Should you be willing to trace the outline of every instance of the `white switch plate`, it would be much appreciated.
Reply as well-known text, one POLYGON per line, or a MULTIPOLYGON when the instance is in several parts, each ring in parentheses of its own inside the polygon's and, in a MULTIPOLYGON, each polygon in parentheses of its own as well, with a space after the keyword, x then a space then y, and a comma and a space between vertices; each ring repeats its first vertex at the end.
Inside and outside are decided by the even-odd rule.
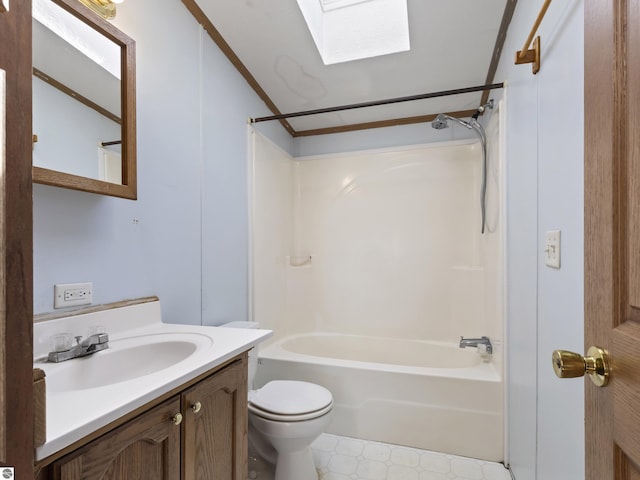
POLYGON ((86 283, 63 284, 54 284, 54 308, 61 308, 82 305, 88 305, 92 303, 92 282, 84 282, 86 283))
POLYGON ((546 265, 552 268, 560 269, 561 247, 561 231, 559 230, 546 231, 545 256, 545 261, 546 265))

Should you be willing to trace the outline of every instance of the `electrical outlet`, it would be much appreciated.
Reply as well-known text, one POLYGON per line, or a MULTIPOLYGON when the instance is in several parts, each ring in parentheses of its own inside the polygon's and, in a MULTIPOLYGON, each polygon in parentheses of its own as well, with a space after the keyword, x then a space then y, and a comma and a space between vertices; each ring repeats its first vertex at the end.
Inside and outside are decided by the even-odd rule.
POLYGON ((82 305, 88 305, 92 303, 92 282, 84 282, 86 283, 63 284, 54 284, 54 308, 61 308, 82 305))

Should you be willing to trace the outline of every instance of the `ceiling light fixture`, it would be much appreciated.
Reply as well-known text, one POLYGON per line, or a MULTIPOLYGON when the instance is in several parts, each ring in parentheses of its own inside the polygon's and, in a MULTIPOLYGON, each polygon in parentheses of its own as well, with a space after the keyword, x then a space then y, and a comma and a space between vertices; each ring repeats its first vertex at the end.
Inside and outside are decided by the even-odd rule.
POLYGON ((340 63, 410 50, 407 0, 297 0, 313 39, 325 65, 340 63))
POLYGON ((78 0, 83 4, 88 7, 99 15, 106 19, 113 19, 116 15, 116 4, 119 4, 123 2, 123 0, 78 0))

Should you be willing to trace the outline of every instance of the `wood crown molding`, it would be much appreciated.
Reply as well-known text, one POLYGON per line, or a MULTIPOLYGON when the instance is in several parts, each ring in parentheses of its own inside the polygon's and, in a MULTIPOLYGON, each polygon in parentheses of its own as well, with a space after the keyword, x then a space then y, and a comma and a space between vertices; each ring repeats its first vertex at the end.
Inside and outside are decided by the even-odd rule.
MULTIPOLYGON (((282 113, 235 53, 210 20, 194 0, 182 0, 182 2, 196 20, 205 30, 213 41, 221 50, 256 93, 265 103, 273 115, 281 115, 282 113)), ((428 114, 428 115, 408 117, 386 120, 344 125, 340 126, 296 131, 286 119, 278 120, 289 134, 293 137, 298 137, 320 135, 394 126, 428 122, 433 120, 438 114, 428 114)), ((509 26, 518 0, 507 0, 486 78, 485 84, 493 83, 509 26)), ((461 112, 452 112, 451 116, 470 116, 476 111, 475 109, 461 112)), ((490 92, 486 90, 482 95, 480 105, 487 103, 490 92)))

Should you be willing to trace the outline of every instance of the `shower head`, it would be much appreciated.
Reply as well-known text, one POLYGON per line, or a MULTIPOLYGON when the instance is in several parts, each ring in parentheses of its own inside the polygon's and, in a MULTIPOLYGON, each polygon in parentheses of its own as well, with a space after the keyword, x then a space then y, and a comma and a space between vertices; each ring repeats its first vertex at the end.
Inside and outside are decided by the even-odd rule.
POLYGON ((469 129, 474 129, 473 125, 470 123, 447 114, 441 113, 431 122, 432 128, 440 130, 441 129, 448 128, 448 121, 450 120, 455 122, 469 129))
POLYGON ((484 129, 477 119, 480 114, 484 112, 486 108, 493 108, 493 99, 486 104, 481 106, 468 122, 444 113, 438 114, 431 124, 432 128, 439 130, 449 127, 448 122, 450 120, 459 124, 476 133, 480 138, 482 149, 482 174, 481 197, 481 208, 482 222, 481 233, 484 234, 486 221, 486 192, 487 170, 486 134, 484 129))
POLYGON ((438 130, 443 129, 448 127, 447 116, 444 114, 439 114, 432 122, 432 128, 436 129, 438 130))

